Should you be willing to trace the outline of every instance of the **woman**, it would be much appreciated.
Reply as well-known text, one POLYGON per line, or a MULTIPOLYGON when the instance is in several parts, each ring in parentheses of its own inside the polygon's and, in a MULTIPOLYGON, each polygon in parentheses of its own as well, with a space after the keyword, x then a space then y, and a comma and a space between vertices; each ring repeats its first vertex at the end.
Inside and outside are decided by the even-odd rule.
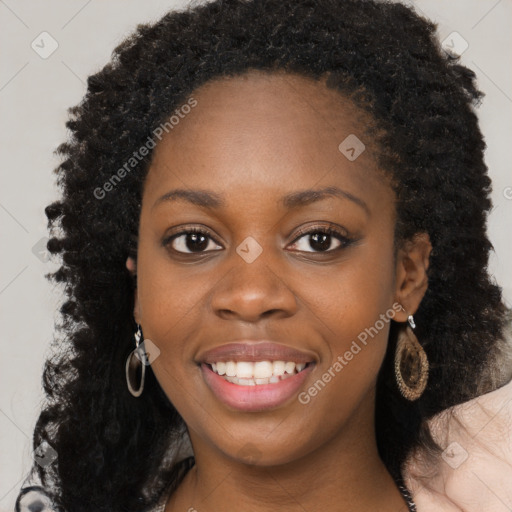
MULTIPOLYGON (((490 244, 485 231, 491 185, 483 159, 484 144, 472 106, 481 98, 472 72, 443 54, 435 40, 435 27, 403 5, 370 1, 253 1, 227 0, 170 13, 153 25, 144 26, 117 48, 112 62, 88 80, 88 95, 71 112, 72 139, 58 148, 63 160, 58 169, 62 198, 45 209, 53 233, 47 249, 62 256, 62 267, 51 277, 65 285, 68 300, 62 305, 64 346, 47 362, 44 377, 49 400, 36 425, 34 443, 42 462, 33 466, 54 510, 254 510, 416 510, 404 480, 407 457, 419 451, 426 465, 441 453, 427 422, 437 414, 504 384, 499 365, 507 311, 486 269, 490 244)), ((25 487, 16 507, 43 507, 42 490, 25 487)))

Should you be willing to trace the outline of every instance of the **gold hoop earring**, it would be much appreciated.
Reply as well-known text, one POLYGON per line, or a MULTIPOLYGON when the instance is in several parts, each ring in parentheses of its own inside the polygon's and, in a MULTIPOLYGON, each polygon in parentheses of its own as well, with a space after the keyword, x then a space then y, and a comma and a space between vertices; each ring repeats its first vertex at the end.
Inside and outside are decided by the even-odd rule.
POLYGON ((427 385, 429 370, 429 364, 427 356, 424 350, 413 331, 416 327, 413 316, 409 314, 408 319, 408 325, 400 329, 398 336, 395 357, 395 374, 397 383, 402 396, 408 400, 413 401, 417 400, 423 393, 427 385))
POLYGON ((142 336, 142 331, 139 324, 138 328, 134 336, 136 344, 136 348, 130 353, 126 361, 125 370, 127 386, 129 391, 134 397, 138 397, 141 395, 144 388, 145 374, 145 364, 143 364, 139 346, 142 336), (140 367, 141 371, 140 383, 137 386, 137 374, 140 367))

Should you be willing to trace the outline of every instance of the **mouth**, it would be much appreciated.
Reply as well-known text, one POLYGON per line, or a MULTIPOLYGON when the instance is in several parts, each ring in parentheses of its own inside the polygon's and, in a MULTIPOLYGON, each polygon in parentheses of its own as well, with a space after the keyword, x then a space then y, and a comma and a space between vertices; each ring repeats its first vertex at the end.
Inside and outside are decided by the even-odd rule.
POLYGON ((205 365, 214 373, 230 383, 240 386, 259 386, 278 383, 300 373, 313 364, 312 361, 304 363, 298 363, 291 361, 271 361, 267 360, 261 361, 220 361, 205 365))
POLYGON ((241 340, 216 347, 200 354, 196 362, 200 367, 204 381, 216 398, 231 410, 251 412, 262 411, 280 407, 290 402, 299 391, 319 360, 315 353, 266 340, 241 340))
POLYGON ((268 360, 255 362, 239 361, 232 361, 213 363, 202 363, 200 367, 203 379, 207 386, 217 399, 229 409, 233 411, 244 412, 260 412, 283 407, 294 399, 300 391, 309 375, 315 367, 315 362, 301 363, 268 360))

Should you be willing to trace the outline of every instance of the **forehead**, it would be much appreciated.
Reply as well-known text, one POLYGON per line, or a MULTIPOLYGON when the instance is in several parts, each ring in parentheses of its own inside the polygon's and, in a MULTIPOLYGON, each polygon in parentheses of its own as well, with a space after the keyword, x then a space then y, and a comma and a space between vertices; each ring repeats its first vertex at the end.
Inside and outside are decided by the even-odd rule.
POLYGON ((300 180, 304 186, 312 186, 324 177, 337 172, 348 174, 351 180, 362 186, 383 178, 375 162, 376 144, 365 134, 372 121, 371 117, 338 92, 327 87, 324 82, 294 74, 257 71, 253 70, 243 75, 217 78, 203 85, 190 94, 198 104, 164 136, 155 149, 147 180, 149 189, 176 184, 188 186, 207 183, 219 186, 219 178, 226 187, 245 182, 249 188, 259 180, 269 186, 285 182, 289 185, 300 180), (342 151, 345 140, 361 145, 357 149, 365 148, 355 160, 350 160, 342 151))
MULTIPOLYGON (((319 141, 323 138, 328 144, 335 138, 345 136, 350 132, 357 132, 363 139, 366 128, 373 123, 371 116, 356 106, 339 92, 326 86, 324 79, 317 80, 297 74, 251 70, 241 75, 216 78, 202 85, 191 94, 198 104, 190 115, 180 121, 180 125, 175 127, 168 136, 182 143, 184 138, 190 138, 195 132, 204 131, 204 124, 213 125, 223 135, 233 136, 233 127, 244 133, 255 127, 264 129, 264 133, 286 127, 287 131, 281 131, 278 137, 272 139, 276 145, 283 144, 292 136, 305 136, 309 132, 310 137, 319 141)), ((366 140, 371 146, 372 141, 366 140)))

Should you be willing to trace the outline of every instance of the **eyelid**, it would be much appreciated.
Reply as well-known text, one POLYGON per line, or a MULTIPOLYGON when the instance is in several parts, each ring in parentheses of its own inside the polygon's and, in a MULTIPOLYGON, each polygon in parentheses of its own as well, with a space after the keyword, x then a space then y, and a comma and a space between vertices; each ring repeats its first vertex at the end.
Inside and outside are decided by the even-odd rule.
POLYGON ((339 226, 333 223, 329 223, 325 225, 323 224, 317 224, 309 225, 298 230, 292 243, 294 243, 303 236, 317 232, 328 232, 333 235, 335 235, 346 240, 350 240, 351 239, 347 231, 343 229, 339 226))
MULTIPOLYGON (((349 235, 347 231, 340 226, 330 222, 326 224, 311 224, 301 228, 297 231, 293 240, 289 245, 295 245, 302 237, 316 233, 325 233, 330 235, 337 239, 340 243, 340 247, 325 251, 295 251, 298 252, 303 252, 315 254, 325 254, 334 253, 348 246, 356 240, 349 235)), ((198 233, 205 236, 218 245, 222 245, 211 233, 210 228, 196 225, 188 225, 180 226, 176 232, 164 237, 162 244, 166 248, 171 242, 180 237, 192 233, 198 233)), ((217 252, 220 249, 196 252, 184 252, 171 249, 175 252, 182 255, 186 254, 199 256, 208 254, 213 252, 217 252)))
MULTIPOLYGON (((217 244, 222 245, 212 234, 210 229, 206 227, 195 225, 189 225, 179 226, 176 231, 168 235, 166 235, 162 241, 162 245, 165 246, 169 245, 173 240, 181 236, 191 233, 197 233, 205 235, 217 244)), ((187 253, 181 253, 184 254, 189 254, 187 253)))

